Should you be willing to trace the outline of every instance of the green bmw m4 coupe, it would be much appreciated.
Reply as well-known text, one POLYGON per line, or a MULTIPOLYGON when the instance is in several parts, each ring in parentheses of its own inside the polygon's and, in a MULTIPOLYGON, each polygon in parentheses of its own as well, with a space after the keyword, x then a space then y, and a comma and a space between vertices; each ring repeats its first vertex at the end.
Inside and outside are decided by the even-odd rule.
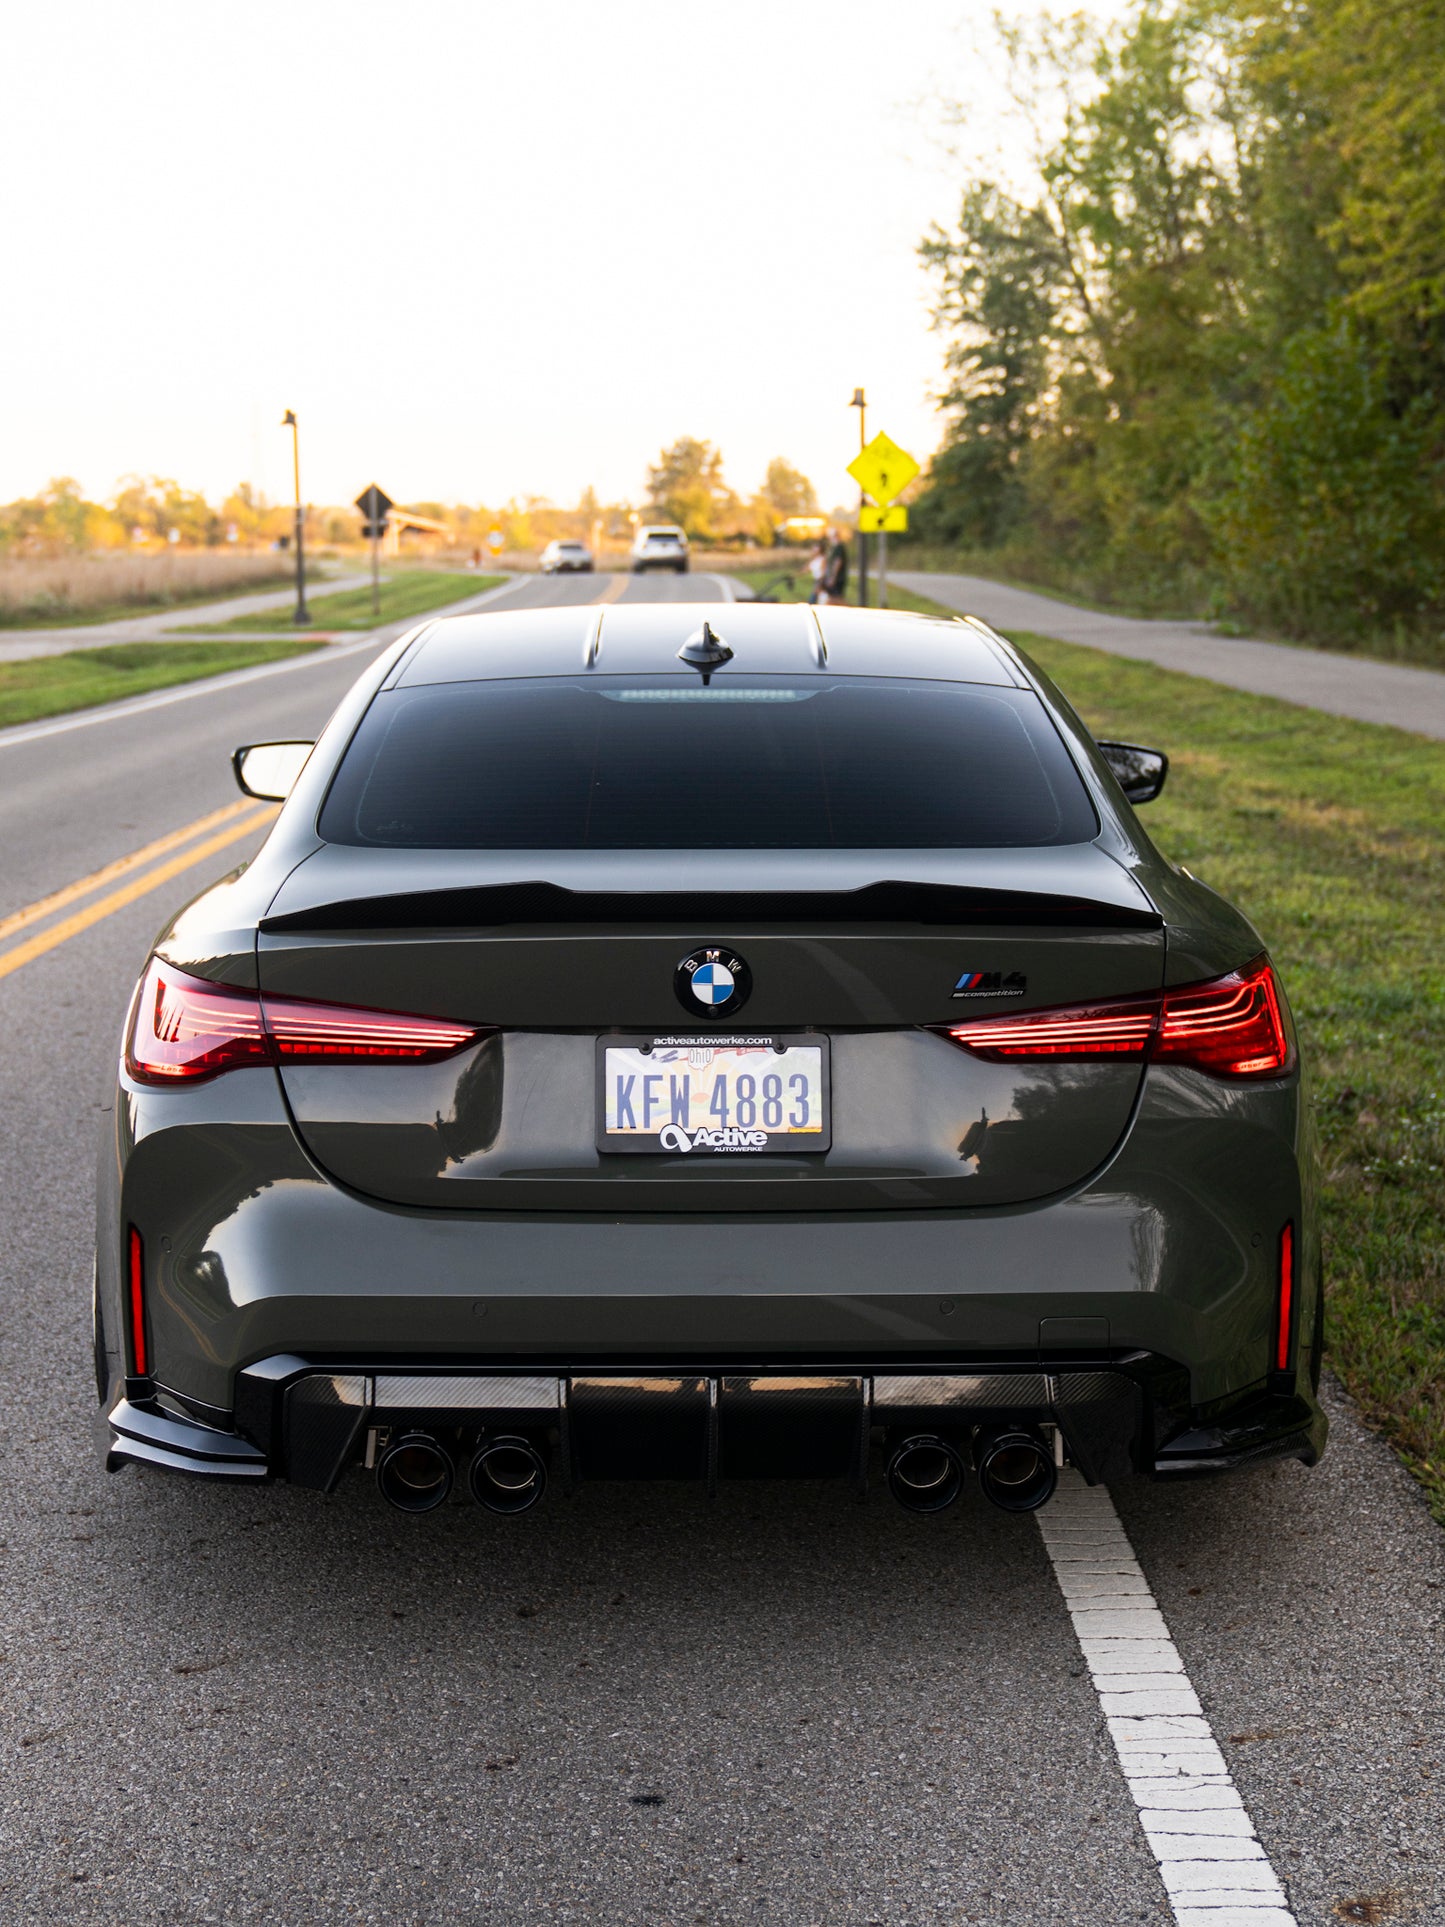
POLYGON ((393 1506, 418 1514, 461 1494, 504 1514, 590 1478, 882 1480, 905 1507, 941 1511, 972 1477, 1005 1510, 1046 1503, 1065 1464, 1090 1481, 1189 1476, 1322 1452, 1320 1255, 1312 1126, 1288 1004, 1259 936, 1239 911, 1155 850, 1136 816, 1168 772, 1160 751, 1094 740, 1051 681, 982 623, 802 605, 612 605, 459 616, 425 623, 364 671, 315 744, 250 745, 235 754, 242 789, 285 802, 257 858, 196 898, 163 931, 133 996, 99 1182, 95 1349, 104 1462, 329 1490, 363 1470, 393 1506))

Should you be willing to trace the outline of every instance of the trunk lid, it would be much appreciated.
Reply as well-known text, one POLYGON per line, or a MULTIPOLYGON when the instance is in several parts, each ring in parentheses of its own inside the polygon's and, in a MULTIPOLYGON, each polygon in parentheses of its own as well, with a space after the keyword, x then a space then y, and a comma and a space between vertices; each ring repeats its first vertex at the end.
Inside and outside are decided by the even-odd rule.
POLYGON ((314 1160, 348 1188, 401 1205, 468 1209, 661 1212, 952 1208, 1024 1202, 1075 1185, 1107 1158, 1127 1127, 1143 1072, 1139 1060, 986 1063, 927 1028, 976 1017, 1158 989, 1164 974, 1163 923, 1132 878, 1094 845, 1034 851, 809 853, 803 890, 798 852, 702 853, 529 855, 520 882, 516 853, 378 851, 328 845, 289 877, 259 929, 258 965, 262 996, 317 999, 489 1026, 478 1043, 442 1062, 415 1065, 288 1062, 280 1074, 296 1127, 314 1160), (723 1044, 730 1035, 826 1038, 831 1071, 831 1144, 827 1152, 717 1158, 598 1150, 598 1038, 696 1037, 723 1044), (712 1022, 684 1010, 673 982, 681 959, 707 945, 745 959, 752 987, 737 1015, 712 1022), (628 888, 642 868, 653 882, 646 894, 628 888))

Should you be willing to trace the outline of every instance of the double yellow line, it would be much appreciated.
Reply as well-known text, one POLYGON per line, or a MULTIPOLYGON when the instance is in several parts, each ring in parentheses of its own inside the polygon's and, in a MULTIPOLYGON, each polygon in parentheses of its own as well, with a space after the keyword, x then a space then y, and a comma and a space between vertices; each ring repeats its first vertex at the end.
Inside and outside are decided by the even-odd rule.
POLYGON ((0 920, 0 979, 10 974, 223 849, 268 827, 278 813, 275 806, 242 799, 166 835, 0 920), (123 879, 130 879, 60 921, 48 921, 66 908, 123 879), (38 924, 47 926, 7 949, 11 939, 38 924))

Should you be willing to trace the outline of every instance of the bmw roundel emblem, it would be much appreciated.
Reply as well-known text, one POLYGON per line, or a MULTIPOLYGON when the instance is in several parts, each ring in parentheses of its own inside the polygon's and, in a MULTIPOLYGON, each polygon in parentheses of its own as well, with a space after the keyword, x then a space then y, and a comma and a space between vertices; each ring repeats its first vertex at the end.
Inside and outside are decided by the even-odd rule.
POLYGON ((708 945, 694 950, 678 964, 674 981, 680 1003, 692 1014, 715 1020, 730 1016, 744 1004, 751 990, 751 974, 745 960, 726 947, 708 945))

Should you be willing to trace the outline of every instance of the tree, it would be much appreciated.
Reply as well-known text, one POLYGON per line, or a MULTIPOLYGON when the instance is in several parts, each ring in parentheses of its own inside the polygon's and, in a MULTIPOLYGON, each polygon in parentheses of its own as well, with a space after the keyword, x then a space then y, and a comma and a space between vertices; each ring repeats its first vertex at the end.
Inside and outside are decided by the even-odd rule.
POLYGON ((737 501, 724 481, 722 455, 710 442, 684 437, 660 452, 658 463, 648 470, 648 502, 658 515, 681 526, 691 538, 705 542, 716 537, 720 522, 734 512, 737 501))
POLYGON ((1037 573, 1072 573, 1177 603, 1184 583, 1297 628, 1421 616, 1445 600, 1445 487, 1436 450, 1445 448, 1445 261, 1437 210, 1445 188, 1445 6, 1423 0, 1136 0, 1113 24, 1072 20, 1004 30, 1019 102, 1041 134, 1033 192, 1012 193, 985 178, 966 181, 956 224, 921 243, 936 282, 935 322, 945 339, 947 433, 913 514, 920 535, 1037 555, 1037 573))
POLYGON ((91 548, 115 546, 126 538, 122 529, 105 507, 86 500, 74 477, 53 478, 37 497, 20 499, 0 509, 0 550, 41 555, 82 552, 91 548))
POLYGON ((782 457, 776 457, 769 464, 760 494, 763 501, 778 520, 797 515, 813 515, 817 513, 816 495, 810 480, 782 457))

